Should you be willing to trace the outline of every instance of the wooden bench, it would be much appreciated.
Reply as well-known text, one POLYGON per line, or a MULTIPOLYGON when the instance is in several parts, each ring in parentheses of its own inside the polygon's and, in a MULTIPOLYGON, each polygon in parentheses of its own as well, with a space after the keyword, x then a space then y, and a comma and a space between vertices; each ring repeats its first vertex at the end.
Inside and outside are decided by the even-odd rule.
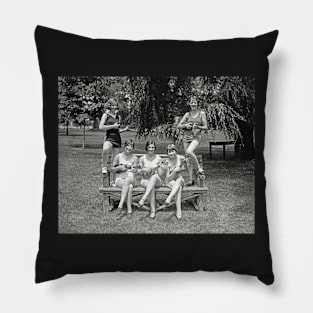
POLYGON ((212 156, 212 146, 223 146, 223 160, 225 160, 226 154, 226 148, 225 150, 226 145, 231 145, 235 144, 235 141, 210 141, 209 144, 209 155, 211 160, 212 156))
MULTIPOLYGON (((196 184, 192 186, 188 187, 183 187, 182 196, 182 204, 186 202, 190 202, 196 210, 202 211, 206 209, 206 204, 204 200, 204 196, 207 192, 208 188, 203 186, 203 180, 199 178, 199 177, 195 170, 194 175, 196 184)), ((103 195, 103 213, 106 214, 113 208, 120 199, 121 189, 117 187, 110 186, 110 174, 103 176, 103 186, 99 188, 99 192, 103 195)), ((139 186, 139 182, 136 182, 136 185, 133 189, 133 205, 138 207, 138 202, 146 190, 143 187, 139 186)), ((159 205, 159 201, 158 196, 160 195, 164 197, 170 193, 171 189, 165 186, 160 186, 162 187, 156 188, 157 207, 157 211, 167 208, 163 205, 159 205)), ((186 169, 182 171, 182 175, 186 182, 188 179, 188 174, 186 169)), ((202 168, 202 156, 197 154, 197 157, 202 168)), ((168 155, 159 155, 163 158, 168 158, 168 155)), ((143 208, 149 210, 148 206, 144 204, 143 208)), ((143 155, 141 154, 136 154, 137 158, 143 155)), ((176 204, 173 201, 170 205, 176 204)))

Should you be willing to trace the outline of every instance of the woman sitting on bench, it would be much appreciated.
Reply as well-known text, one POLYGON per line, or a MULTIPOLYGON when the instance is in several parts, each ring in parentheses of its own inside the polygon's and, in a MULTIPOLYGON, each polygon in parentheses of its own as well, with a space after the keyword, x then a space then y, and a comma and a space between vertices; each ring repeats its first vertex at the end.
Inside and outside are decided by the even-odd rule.
POLYGON ((167 207, 170 206, 173 197, 175 196, 176 208, 176 215, 177 219, 182 219, 181 204, 182 189, 184 184, 184 180, 181 174, 183 163, 184 157, 177 155, 177 147, 173 144, 169 144, 167 147, 167 152, 169 159, 165 167, 166 169, 165 179, 166 181, 166 186, 172 189, 169 195, 163 204, 167 207))
POLYGON ((201 130, 208 130, 206 115, 204 111, 199 108, 196 98, 191 98, 190 105, 191 110, 184 115, 182 119, 179 123, 177 127, 179 129, 183 129, 184 131, 183 142, 185 153, 187 157, 187 165, 189 177, 189 182, 186 183, 186 186, 192 186, 195 182, 193 178, 193 166, 196 166, 197 173, 203 176, 204 172, 200 165, 198 160, 194 152, 199 145, 201 140, 201 130))
POLYGON ((125 140, 125 151, 116 155, 113 161, 112 170, 115 174, 115 183, 118 187, 122 189, 120 201, 118 207, 120 209, 122 209, 125 201, 127 199, 126 204, 127 202, 127 214, 132 214, 132 192, 135 185, 135 180, 134 175, 135 169, 137 165, 137 157, 133 154, 134 144, 133 140, 125 140))
POLYGON ((161 157, 155 154, 156 146, 154 141, 147 141, 146 146, 147 154, 143 155, 139 160, 139 165, 140 169, 138 171, 142 177, 140 185, 145 188, 145 192, 138 204, 139 208, 143 206, 146 199, 150 196, 150 210, 151 208, 150 218, 155 218, 156 214, 156 205, 155 188, 161 186, 161 179, 158 174, 158 170, 161 163, 161 157))

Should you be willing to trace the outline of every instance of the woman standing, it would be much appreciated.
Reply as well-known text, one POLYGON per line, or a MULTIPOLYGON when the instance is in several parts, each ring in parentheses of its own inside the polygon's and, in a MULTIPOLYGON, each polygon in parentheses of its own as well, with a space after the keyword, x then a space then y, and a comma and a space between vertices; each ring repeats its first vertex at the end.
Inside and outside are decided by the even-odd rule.
POLYGON ((206 116, 205 112, 198 107, 197 99, 191 97, 190 106, 190 111, 185 114, 182 119, 179 123, 177 127, 179 129, 183 129, 184 131, 183 142, 185 153, 187 157, 187 165, 189 177, 189 182, 186 183, 186 186, 190 186, 194 184, 193 173, 193 167, 195 166, 197 170, 198 174, 204 174, 204 172, 200 165, 196 156, 194 152, 199 145, 201 140, 201 132, 208 129, 206 116))
POLYGON ((120 201, 118 207, 120 209, 122 209, 125 201, 127 199, 126 204, 127 202, 127 214, 132 214, 132 192, 135 185, 135 181, 134 174, 137 163, 137 159, 133 152, 134 146, 134 142, 131 140, 125 140, 125 151, 116 155, 113 161, 112 170, 115 174, 115 185, 122 189, 120 201))
POLYGON ((110 99, 105 103, 106 110, 102 117, 100 122, 99 129, 106 131, 106 136, 105 140, 103 144, 102 159, 102 173, 106 175, 108 171, 107 168, 108 155, 111 151, 112 153, 111 159, 113 160, 115 156, 119 153, 119 150, 121 146, 121 138, 120 133, 121 133, 129 129, 127 127, 121 130, 120 128, 121 120, 121 116, 117 114, 119 107, 117 103, 114 99, 110 99))
POLYGON ((142 175, 141 184, 142 187, 145 188, 145 192, 140 201, 139 202, 139 207, 143 206, 146 199, 150 196, 150 210, 151 208, 150 218, 155 218, 156 214, 156 207, 155 188, 161 186, 161 179, 158 174, 158 170, 161 163, 161 157, 155 154, 156 146, 154 141, 147 141, 145 149, 146 147, 147 154, 143 155, 139 160, 139 167, 141 168, 138 172, 142 175))

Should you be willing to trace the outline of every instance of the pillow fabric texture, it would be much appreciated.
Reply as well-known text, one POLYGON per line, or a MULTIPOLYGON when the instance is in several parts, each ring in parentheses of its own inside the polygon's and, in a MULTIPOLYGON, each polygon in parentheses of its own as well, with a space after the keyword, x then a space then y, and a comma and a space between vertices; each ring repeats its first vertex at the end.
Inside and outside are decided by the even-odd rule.
MULTIPOLYGON (((92 39, 40 26, 36 26, 35 34, 40 70, 43 82, 43 105, 44 135, 46 159, 44 174, 44 187, 39 249, 36 261, 36 283, 56 279, 68 274, 120 271, 167 272, 178 271, 186 272, 197 271, 231 271, 235 273, 257 276, 259 280, 268 285, 272 284, 274 280, 270 250, 265 197, 264 157, 265 113, 264 115, 269 64, 267 57, 272 51, 278 35, 278 30, 253 38, 240 38, 197 42, 189 41, 161 40, 130 41, 124 40, 92 39), (255 229, 254 234, 65 234, 59 233, 58 224, 58 76, 126 76, 163 76, 167 75, 186 76, 243 76, 254 77, 255 81, 255 229)), ((101 152, 99 150, 99 164, 101 152)))

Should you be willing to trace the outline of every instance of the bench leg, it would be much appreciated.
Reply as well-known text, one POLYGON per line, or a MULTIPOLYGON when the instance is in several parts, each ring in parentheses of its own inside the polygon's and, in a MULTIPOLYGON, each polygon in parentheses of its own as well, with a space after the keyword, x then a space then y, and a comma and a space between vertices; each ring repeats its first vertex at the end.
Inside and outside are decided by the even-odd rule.
POLYGON ((111 197, 109 197, 109 211, 112 211, 114 208, 114 199, 111 197))
POLYGON ((199 206, 198 208, 197 200, 193 199, 191 201, 196 211, 199 211, 199 206))
POLYGON ((107 195, 103 195, 103 214, 107 214, 109 210, 110 206, 109 196, 107 195))
POLYGON ((200 211, 204 211, 205 209, 205 204, 204 197, 205 196, 201 195, 197 198, 197 202, 198 210, 200 211))
POLYGON ((109 180, 110 173, 106 174, 102 174, 103 187, 109 187, 110 185, 110 178, 109 180))

